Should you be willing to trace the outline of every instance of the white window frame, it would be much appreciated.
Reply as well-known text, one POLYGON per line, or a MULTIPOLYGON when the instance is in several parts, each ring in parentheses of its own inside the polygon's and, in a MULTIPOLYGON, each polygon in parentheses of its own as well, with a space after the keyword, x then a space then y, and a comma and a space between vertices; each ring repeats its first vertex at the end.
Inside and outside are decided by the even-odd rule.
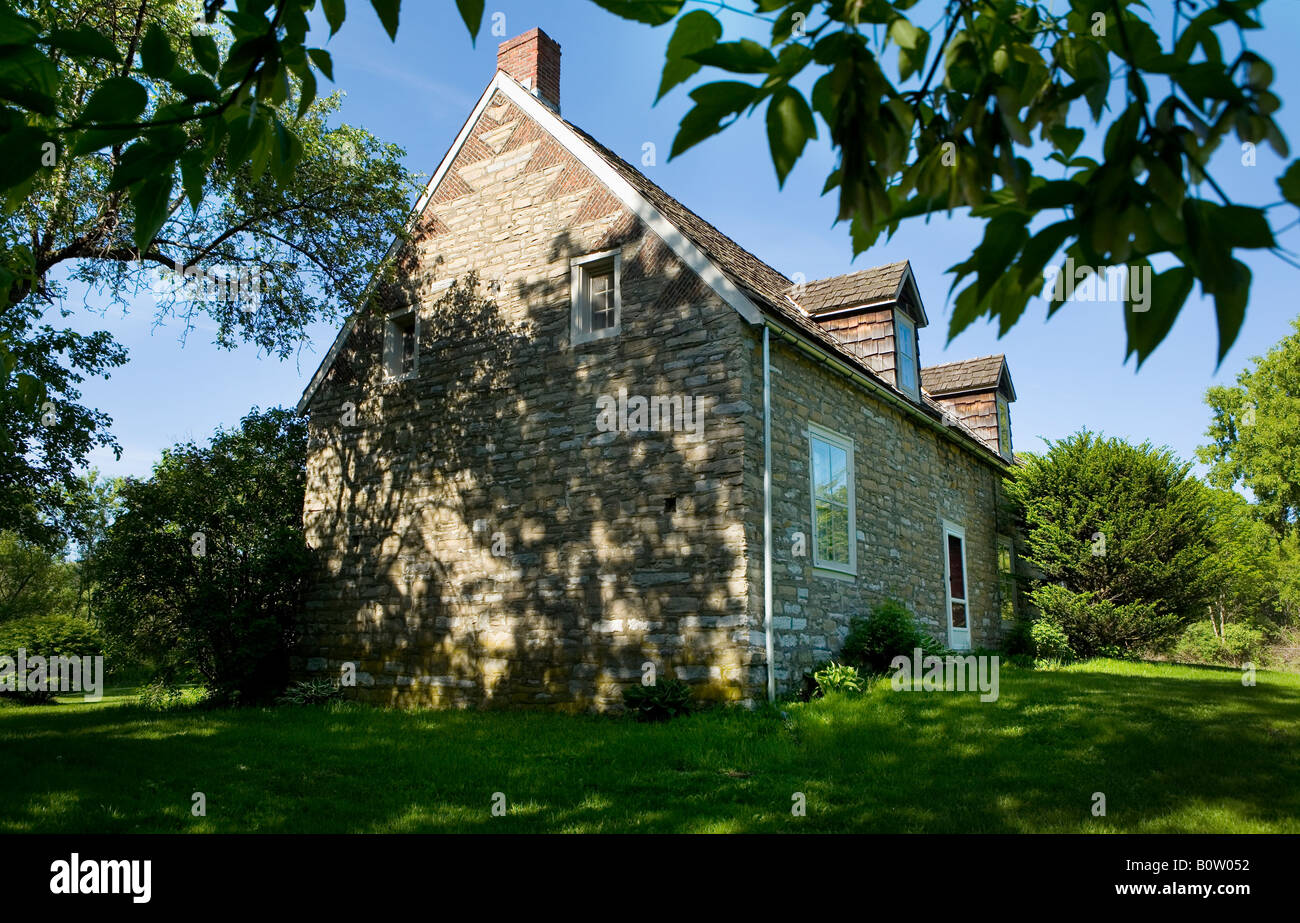
POLYGON ((383 356, 385 379, 389 381, 403 381, 412 379, 418 376, 420 356, 420 321, 419 312, 415 307, 411 307, 391 312, 385 316, 383 347, 383 356), (401 341, 397 334, 399 329, 398 321, 411 316, 414 340, 414 347, 412 369, 405 373, 395 370, 400 369, 401 355, 401 341))
POLYGON ((920 401, 920 377, 918 336, 916 322, 901 309, 896 308, 894 312, 894 334, 895 380, 898 390, 907 395, 916 401, 920 401), (910 333, 910 340, 912 351, 910 358, 911 373, 911 387, 905 385, 902 373, 904 355, 899 347, 902 340, 900 330, 906 328, 910 333))
POLYGON ((996 413, 1000 454, 1008 460, 1012 460, 1014 456, 1010 424, 1009 404, 1003 395, 999 394, 996 397, 996 413))
POLYGON ((574 346, 619 335, 621 328, 622 315, 621 292, 621 250, 608 250, 571 259, 571 341, 574 346), (590 278, 587 268, 591 263, 602 263, 607 261, 612 262, 614 314, 614 326, 595 331, 590 329, 591 311, 587 288, 590 278))
POLYGON ((856 577, 856 548, 857 542, 854 449, 854 441, 849 437, 810 423, 808 427, 809 447, 809 480, 811 527, 811 559, 814 569, 856 577), (849 559, 847 563, 821 560, 818 553, 816 472, 815 459, 815 441, 820 441, 845 451, 847 458, 847 473, 848 498, 847 521, 849 559))
POLYGON ((943 591, 945 600, 946 624, 949 648, 953 650, 969 650, 971 646, 971 633, 972 611, 970 603, 970 577, 967 558, 965 529, 962 525, 946 520, 942 520, 942 555, 944 575, 943 591), (951 596, 951 572, 948 548, 950 536, 958 537, 961 544, 961 563, 963 578, 964 597, 959 598, 951 596), (961 603, 965 609, 965 628, 956 628, 953 624, 953 613, 952 608, 954 603, 961 603))

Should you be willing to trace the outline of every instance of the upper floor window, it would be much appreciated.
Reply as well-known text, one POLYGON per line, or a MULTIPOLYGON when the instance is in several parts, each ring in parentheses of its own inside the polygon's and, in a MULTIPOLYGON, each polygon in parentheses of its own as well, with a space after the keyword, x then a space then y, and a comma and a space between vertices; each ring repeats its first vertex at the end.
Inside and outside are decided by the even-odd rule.
POLYGON ((571 264, 571 330, 573 344, 578 344, 616 335, 621 326, 621 290, 619 281, 621 257, 618 251, 607 251, 573 260, 571 264))
POLYGON ((813 566, 856 574, 856 560, 853 457, 853 444, 850 439, 826 430, 810 426, 812 516, 813 540, 813 566))
POLYGON ((384 361, 386 376, 390 379, 400 379, 412 377, 416 374, 418 359, 418 316, 416 311, 412 309, 390 315, 386 318, 384 342, 384 361))
POLYGON ((896 382, 900 391, 919 401, 919 374, 916 332, 915 322, 900 310, 895 310, 895 348, 896 382))
POLYGON ((1013 459, 1013 452, 1008 404, 1005 398, 1000 394, 996 397, 999 453, 1009 460, 1013 459))

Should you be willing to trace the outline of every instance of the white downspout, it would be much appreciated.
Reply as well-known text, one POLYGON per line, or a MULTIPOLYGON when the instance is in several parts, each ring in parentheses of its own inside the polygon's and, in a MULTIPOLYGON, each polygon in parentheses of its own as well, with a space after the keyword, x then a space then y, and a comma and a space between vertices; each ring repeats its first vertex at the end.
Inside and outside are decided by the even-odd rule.
POLYGON ((765 323, 763 329, 763 426, 764 460, 763 494, 764 508, 764 614, 768 701, 775 702, 776 695, 774 665, 772 547, 771 484, 771 395, 769 329, 765 323))

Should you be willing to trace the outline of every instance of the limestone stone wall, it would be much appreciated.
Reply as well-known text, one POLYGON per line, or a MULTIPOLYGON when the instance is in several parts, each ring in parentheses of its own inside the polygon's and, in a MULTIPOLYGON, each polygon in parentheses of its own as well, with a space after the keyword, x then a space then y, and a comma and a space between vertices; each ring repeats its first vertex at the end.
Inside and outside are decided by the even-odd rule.
MULTIPOLYGON (((852 617, 865 614, 886 598, 899 598, 937 639, 947 642, 942 520, 964 526, 972 647, 997 647, 1001 637, 996 549, 997 534, 1009 532, 1010 523, 998 521, 1001 478, 995 467, 931 429, 905 419, 902 412, 772 336, 774 661, 778 688, 786 692, 798 691, 805 671, 838 654, 852 617), (856 574, 849 578, 812 567, 809 422, 848 437, 854 442, 856 574), (795 532, 806 536, 808 555, 795 556, 795 532)), ((747 433, 746 488, 757 500, 747 521, 747 535, 760 556, 750 574, 750 611, 761 619, 763 602, 762 561, 762 418, 747 433)), ((761 330, 749 339, 751 372, 761 382, 761 330)))
POLYGON ((601 709, 619 703, 621 686, 640 680, 644 663, 695 684, 700 696, 745 702, 763 694, 762 638, 748 595, 756 562, 745 555, 746 517, 742 488, 755 394, 747 326, 573 158, 504 97, 491 102, 426 210, 402 259, 400 284, 383 291, 383 307, 418 304, 418 367, 410 380, 384 380, 382 317, 366 315, 353 328, 312 401, 305 524, 321 562, 321 579, 307 610, 293 665, 301 676, 334 676, 356 663, 359 684, 349 693, 367 701, 462 706, 512 704, 601 709), (619 336, 574 347, 570 342, 570 259, 613 248, 621 255, 622 329, 619 336), (603 432, 597 427, 598 399, 624 388, 629 396, 676 396, 704 402, 704 439, 688 431, 603 432), (461 285, 472 271, 480 278, 476 294, 461 285))

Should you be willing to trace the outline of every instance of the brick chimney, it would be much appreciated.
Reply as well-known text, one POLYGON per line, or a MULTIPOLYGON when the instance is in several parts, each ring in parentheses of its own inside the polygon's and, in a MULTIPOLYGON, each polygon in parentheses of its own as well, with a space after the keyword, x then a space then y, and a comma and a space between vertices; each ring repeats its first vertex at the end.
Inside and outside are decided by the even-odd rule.
POLYGON ((498 70, 504 72, 558 112, 560 107, 560 45, 537 27, 530 31, 501 43, 498 50, 498 70))

